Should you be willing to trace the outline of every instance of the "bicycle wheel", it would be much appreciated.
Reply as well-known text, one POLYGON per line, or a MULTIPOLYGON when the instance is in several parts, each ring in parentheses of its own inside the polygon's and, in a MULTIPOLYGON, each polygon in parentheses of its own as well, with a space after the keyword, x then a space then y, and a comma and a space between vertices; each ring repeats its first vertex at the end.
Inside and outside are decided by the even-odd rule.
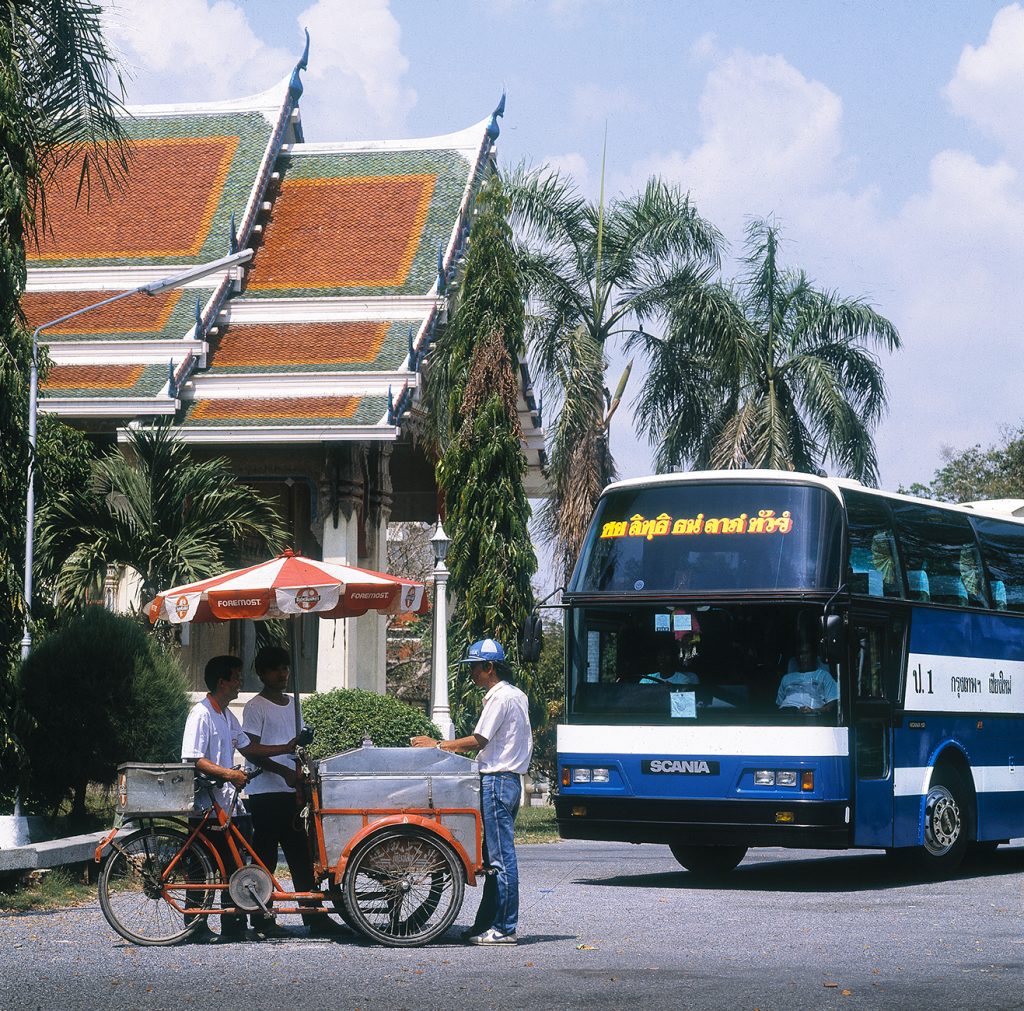
POLYGON ((348 862, 343 881, 343 897, 349 921, 368 938, 389 946, 412 946, 423 945, 443 934, 458 917, 464 894, 464 871, 456 855, 446 842, 428 832, 411 828, 395 828, 378 832, 361 844, 348 862))
POLYGON ((182 885, 215 884, 218 877, 213 861, 200 842, 195 841, 182 852, 188 840, 188 834, 166 827, 156 826, 140 830, 115 843, 100 872, 98 885, 100 906, 108 923, 123 938, 140 945, 171 945, 191 935, 207 918, 202 915, 186 917, 170 904, 173 900, 179 907, 210 908, 216 895, 214 890, 186 890, 182 885))

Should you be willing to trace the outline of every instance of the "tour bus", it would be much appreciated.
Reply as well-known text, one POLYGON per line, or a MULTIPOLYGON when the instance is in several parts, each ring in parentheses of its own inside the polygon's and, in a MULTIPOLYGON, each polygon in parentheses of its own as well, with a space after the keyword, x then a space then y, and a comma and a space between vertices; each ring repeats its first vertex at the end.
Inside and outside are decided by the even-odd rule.
POLYGON ((555 808, 562 837, 668 844, 678 862, 694 873, 720 874, 735 868, 750 846, 885 849, 931 877, 951 872, 971 845, 984 852, 1024 833, 1024 689, 1024 520, 1012 518, 1013 502, 953 506, 869 489, 856 482, 777 471, 721 471, 653 477, 611 484, 601 498, 566 594, 566 710, 557 735, 559 789, 555 808))

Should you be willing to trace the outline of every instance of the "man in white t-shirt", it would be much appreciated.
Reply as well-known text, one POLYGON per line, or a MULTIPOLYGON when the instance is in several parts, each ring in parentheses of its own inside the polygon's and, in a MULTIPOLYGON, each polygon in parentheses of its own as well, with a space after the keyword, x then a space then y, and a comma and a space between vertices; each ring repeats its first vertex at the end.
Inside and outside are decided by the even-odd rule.
POLYGON ((410 742, 417 747, 434 747, 453 752, 476 751, 481 775, 481 804, 485 846, 485 861, 494 872, 486 877, 480 906, 474 924, 463 936, 472 944, 517 944, 519 896, 518 866, 514 845, 514 825, 522 794, 522 775, 528 771, 532 750, 532 735, 526 695, 508 681, 503 647, 495 639, 484 639, 473 644, 462 664, 469 664, 472 683, 485 690, 483 709, 472 735, 450 741, 437 741, 428 737, 413 737, 410 742))
MULTIPOLYGON (((254 830, 254 849, 271 873, 275 872, 279 846, 284 854, 296 892, 309 892, 315 889, 312 862, 307 835, 299 819, 299 805, 296 790, 298 778, 294 753, 297 726, 301 726, 301 711, 296 719, 296 699, 286 694, 291 673, 288 651, 278 646, 265 646, 258 651, 253 664, 264 688, 244 706, 242 728, 250 740, 248 756, 265 771, 248 786, 248 795, 254 830)), ((327 936, 342 932, 342 928, 324 914, 306 913, 301 916, 311 935, 327 936)), ((258 913, 251 915, 252 927, 262 936, 284 935, 272 918, 258 913)), ((320 904, 304 900, 301 905, 320 904)))
MULTIPOLYGON (((245 806, 235 795, 248 783, 248 774, 242 769, 233 768, 236 749, 248 758, 251 743, 228 705, 238 696, 242 681, 242 665, 239 658, 229 655, 211 657, 203 674, 209 693, 191 708, 183 733, 181 760, 194 762, 197 772, 222 780, 222 785, 214 787, 197 786, 191 820, 194 826, 212 806, 211 790, 222 809, 230 810, 235 803, 233 818, 243 833, 248 833, 248 817, 245 806)), ((212 830, 218 823, 211 814, 202 832, 220 854, 229 874, 234 865, 223 831, 206 831, 208 825, 212 830)), ((245 931, 245 916, 221 915, 221 940, 239 939, 245 931)), ((189 939, 195 943, 208 943, 217 939, 205 920, 193 933, 189 939)), ((227 890, 221 892, 221 906, 232 905, 227 890)))

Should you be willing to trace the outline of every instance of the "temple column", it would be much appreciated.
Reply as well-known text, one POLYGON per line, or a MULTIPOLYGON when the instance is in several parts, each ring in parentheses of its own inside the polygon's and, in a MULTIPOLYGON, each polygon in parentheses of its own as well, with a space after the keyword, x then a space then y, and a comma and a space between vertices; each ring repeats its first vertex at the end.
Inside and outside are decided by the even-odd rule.
MULTIPOLYGON (((387 526, 391 511, 392 493, 390 471, 391 443, 377 443, 370 445, 367 456, 367 483, 365 491, 365 511, 364 515, 365 551, 360 563, 363 567, 378 571, 387 571, 387 526)), ((357 663, 355 686, 382 694, 386 693, 386 655, 387 617, 371 611, 352 622, 355 626, 357 663)))
MULTIPOLYGON (((323 561, 359 566, 359 543, 360 511, 364 496, 364 447, 353 443, 340 443, 330 447, 320 488, 320 510, 323 526, 321 541, 323 561)), ((356 620, 350 619, 327 620, 320 619, 318 631, 316 691, 323 692, 336 688, 355 687, 358 683, 358 669, 356 620)))

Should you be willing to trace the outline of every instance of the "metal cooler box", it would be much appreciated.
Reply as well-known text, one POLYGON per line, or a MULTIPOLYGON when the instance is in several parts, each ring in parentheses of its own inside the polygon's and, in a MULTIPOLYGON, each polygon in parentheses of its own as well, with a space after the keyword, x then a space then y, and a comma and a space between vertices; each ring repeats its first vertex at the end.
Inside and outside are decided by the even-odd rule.
POLYGON ((116 807, 118 815, 127 816, 143 814, 166 815, 184 815, 192 809, 193 801, 195 768, 192 763, 159 764, 126 763, 118 766, 118 783, 116 807))
POLYGON ((365 824, 390 815, 412 810, 427 812, 443 809, 442 822, 473 860, 477 857, 477 814, 480 808, 480 783, 477 763, 463 756, 430 748, 388 748, 362 747, 322 760, 318 767, 325 852, 329 865, 334 866, 351 839, 365 824))

